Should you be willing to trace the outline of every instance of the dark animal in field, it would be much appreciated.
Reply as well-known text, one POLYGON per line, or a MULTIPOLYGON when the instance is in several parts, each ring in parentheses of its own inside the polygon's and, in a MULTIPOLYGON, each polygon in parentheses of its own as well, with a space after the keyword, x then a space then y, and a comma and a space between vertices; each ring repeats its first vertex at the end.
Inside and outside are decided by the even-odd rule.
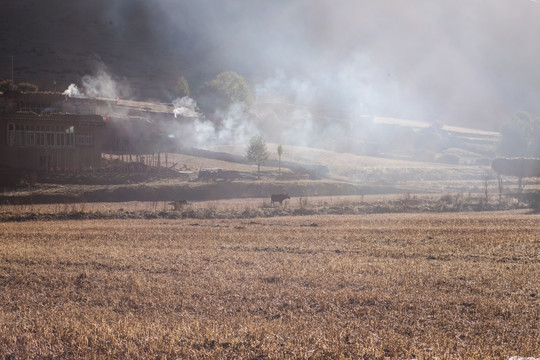
POLYGON ((289 199, 290 199, 290 196, 286 193, 284 194, 272 194, 271 197, 271 205, 274 205, 274 203, 279 202, 280 206, 282 204, 284 200, 289 199))
POLYGON ((187 200, 175 200, 169 204, 173 205, 175 211, 182 210, 183 206, 188 204, 187 200))

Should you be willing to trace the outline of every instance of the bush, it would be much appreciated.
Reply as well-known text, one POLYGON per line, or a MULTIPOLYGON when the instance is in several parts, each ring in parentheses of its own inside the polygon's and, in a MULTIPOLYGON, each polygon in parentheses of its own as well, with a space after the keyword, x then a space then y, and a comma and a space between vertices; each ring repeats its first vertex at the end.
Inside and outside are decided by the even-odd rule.
POLYGON ((440 202, 448 204, 452 204, 453 203, 453 199, 452 195, 448 194, 444 194, 446 195, 442 195, 439 199, 440 202))

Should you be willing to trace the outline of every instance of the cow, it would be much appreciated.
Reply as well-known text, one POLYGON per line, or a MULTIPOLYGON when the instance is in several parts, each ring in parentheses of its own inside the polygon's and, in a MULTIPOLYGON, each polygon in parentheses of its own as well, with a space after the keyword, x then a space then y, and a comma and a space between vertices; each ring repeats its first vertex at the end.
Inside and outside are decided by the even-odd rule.
POLYGON ((282 194, 272 194, 271 197, 271 203, 272 207, 277 201, 281 205, 284 200, 289 199, 290 199, 290 196, 286 193, 282 194))

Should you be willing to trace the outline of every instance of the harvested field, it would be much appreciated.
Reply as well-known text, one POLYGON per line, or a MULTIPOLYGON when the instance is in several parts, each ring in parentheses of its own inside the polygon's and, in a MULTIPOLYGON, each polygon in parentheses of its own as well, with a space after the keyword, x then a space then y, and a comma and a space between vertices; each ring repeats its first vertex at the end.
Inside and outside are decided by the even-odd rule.
POLYGON ((0 223, 0 354, 7 358, 249 358, 500 359, 512 356, 540 356, 540 216, 513 212, 482 213, 288 217, 244 220, 130 220, 0 223))

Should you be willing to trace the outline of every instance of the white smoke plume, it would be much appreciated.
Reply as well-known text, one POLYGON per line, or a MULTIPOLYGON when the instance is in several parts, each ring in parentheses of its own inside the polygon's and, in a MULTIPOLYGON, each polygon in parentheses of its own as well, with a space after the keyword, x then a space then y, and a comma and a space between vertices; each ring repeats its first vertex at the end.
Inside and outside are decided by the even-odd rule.
POLYGON ((174 112, 175 118, 182 116, 181 120, 177 122, 173 136, 181 141, 180 145, 183 147, 192 147, 208 149, 218 145, 243 145, 249 142, 249 139, 260 132, 256 125, 245 111, 245 106, 242 104, 233 104, 225 111, 219 112, 215 114, 213 120, 208 119, 196 112, 196 105, 195 101, 186 97, 181 99, 176 99, 173 103, 175 107, 174 112))
POLYGON ((81 98, 85 96, 80 92, 80 91, 76 84, 71 83, 68 87, 62 94, 67 96, 70 97, 81 98))
POLYGON ((199 116, 196 110, 197 106, 196 101, 186 96, 184 97, 175 99, 172 103, 174 107, 173 113, 176 119, 179 116, 188 117, 193 118, 199 116))
POLYGON ((129 85, 126 80, 115 80, 107 71, 105 65, 99 63, 96 70, 92 75, 87 74, 83 76, 81 80, 81 88, 74 84, 70 84, 67 90, 62 93, 70 97, 92 97, 109 98, 113 99, 118 97, 121 98, 129 98, 131 94, 131 90, 129 85))

